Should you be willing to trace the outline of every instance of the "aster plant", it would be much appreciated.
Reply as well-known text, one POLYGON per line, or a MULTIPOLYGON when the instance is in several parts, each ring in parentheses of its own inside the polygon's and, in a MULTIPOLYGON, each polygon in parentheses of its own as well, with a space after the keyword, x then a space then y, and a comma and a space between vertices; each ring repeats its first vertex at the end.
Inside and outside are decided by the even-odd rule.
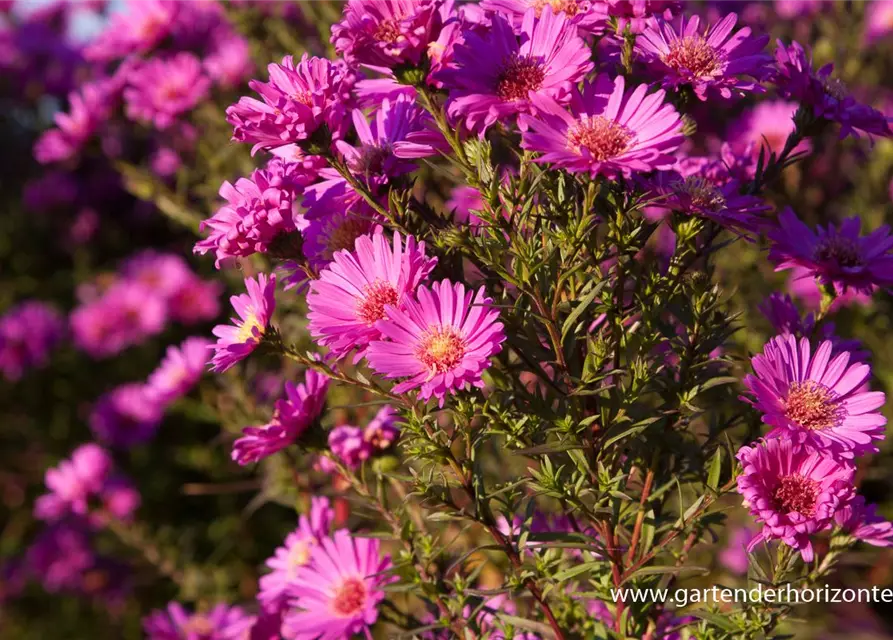
MULTIPOLYGON (((893 527, 859 484, 870 455, 884 455, 886 422, 876 340, 857 341, 851 321, 829 319, 854 303, 879 304, 893 283, 893 245, 888 228, 852 209, 827 222, 798 191, 840 137, 890 137, 889 119, 842 85, 799 44, 771 43, 766 22, 717 4, 701 10, 679 2, 526 0, 355 0, 301 4, 296 18, 260 3, 186 5, 158 0, 112 22, 83 52, 94 68, 33 147, 40 164, 86 173, 98 154, 132 197, 152 204, 179 232, 171 246, 192 247, 191 264, 167 251, 143 251, 80 283, 66 329, 60 313, 39 301, 24 302, 0 316, 0 373, 13 383, 48 365, 66 340, 90 359, 116 363, 162 337, 153 366, 99 390, 84 410, 89 442, 70 449, 50 467, 33 513, 43 527, 28 556, 48 590, 84 593, 86 571, 118 571, 90 542, 98 535, 129 551, 171 589, 139 612, 148 638, 303 640, 358 638, 753 638, 783 635, 791 604, 778 602, 678 607, 668 598, 644 602, 618 592, 692 585, 689 577, 729 570, 744 584, 820 586, 858 545, 893 546, 893 527), (127 466, 167 461, 190 469, 179 490, 190 499, 216 499, 234 518, 196 524, 209 540, 174 535, 157 503, 142 498, 127 466), (773 290, 790 269, 813 296, 773 290), (231 321, 219 318, 222 289, 230 290, 231 321), (276 33, 269 43, 242 38, 267 26, 276 33), (177 457, 170 442, 200 443, 177 457)), ((76 198, 71 182, 51 173, 66 199, 76 198)))

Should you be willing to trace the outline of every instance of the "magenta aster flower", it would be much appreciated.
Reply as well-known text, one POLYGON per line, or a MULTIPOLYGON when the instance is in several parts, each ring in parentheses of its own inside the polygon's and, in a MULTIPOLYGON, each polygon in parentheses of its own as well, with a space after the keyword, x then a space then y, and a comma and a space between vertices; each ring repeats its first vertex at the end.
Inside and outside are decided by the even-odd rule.
POLYGON ((350 251, 355 247, 357 239, 361 236, 382 233, 383 229, 380 225, 385 221, 369 207, 359 206, 348 212, 333 211, 310 220, 302 232, 304 254, 312 268, 319 270, 329 264, 337 252, 345 250, 350 251))
POLYGON ((153 48, 169 35, 176 21, 181 3, 171 0, 142 0, 128 3, 127 10, 115 13, 110 19, 103 32, 86 47, 85 53, 88 60, 100 62, 108 62, 136 53, 145 53, 153 48))
POLYGON ((223 286, 221 282, 210 280, 203 280, 191 272, 189 275, 178 282, 178 287, 167 300, 168 312, 171 319, 187 325, 191 325, 217 318, 220 312, 220 304, 219 300, 223 286))
POLYGON ((328 445, 333 455, 343 463, 348 469, 358 469, 362 463, 370 458, 373 453, 372 445, 364 439, 364 431, 358 427, 350 425, 340 425, 331 431, 328 438, 328 445))
POLYGON ((803 319, 799 310, 794 303, 790 295, 774 292, 765 301, 759 304, 758 308, 771 324, 775 331, 781 335, 807 336, 812 333, 815 325, 814 314, 810 313, 803 319))
POLYGON ((389 449, 397 439, 400 431, 397 425, 400 417, 396 410, 392 406, 384 405, 377 413, 373 419, 366 426, 363 431, 363 440, 369 444, 374 451, 381 451, 389 449))
POLYGON ((43 367, 47 363, 51 352, 60 342, 66 333, 66 323, 58 311, 46 304, 38 301, 27 301, 14 306, 0 317, 0 374, 9 381, 18 381, 28 369, 43 367))
POLYGON ((551 7, 545 7, 538 20, 532 7, 524 16, 520 36, 516 36, 509 22, 502 15, 493 15, 491 29, 480 36, 474 31, 466 31, 464 42, 455 46, 452 65, 438 75, 451 94, 447 109, 452 117, 463 118, 468 129, 483 134, 486 129, 498 121, 508 122, 518 114, 536 112, 531 96, 544 96, 559 102, 567 102, 571 88, 594 67, 590 59, 591 52, 564 14, 553 15, 551 7))
POLYGON ((737 14, 731 13, 714 26, 700 33, 700 19, 695 15, 687 21, 683 16, 677 29, 664 20, 646 28, 636 42, 636 49, 653 74, 660 77, 664 88, 677 90, 681 86, 690 86, 700 100, 707 100, 708 94, 716 94, 726 99, 752 92, 764 92, 759 82, 767 78, 771 70, 771 57, 763 52, 769 36, 751 37, 751 28, 745 27, 732 34, 737 21, 737 14))
MULTIPOLYGON (((761 149, 765 149, 766 159, 770 151, 780 155, 788 138, 795 130, 794 116, 800 106, 796 103, 783 100, 768 100, 760 103, 740 116, 730 127, 727 136, 735 150, 741 152, 746 149, 756 159, 759 155, 761 149)), ((794 153, 808 152, 812 146, 808 139, 800 142, 794 149, 794 153)))
POLYGON ((393 566, 388 555, 380 556, 378 539, 352 537, 348 531, 342 529, 335 532, 331 538, 324 538, 311 552, 310 562, 295 577, 291 609, 284 614, 282 633, 286 640, 321 638, 335 640, 365 632, 378 618, 377 606, 386 597, 382 587, 394 579, 381 574, 393 566))
POLYGON ((875 505, 866 505, 865 500, 862 496, 857 495, 845 506, 837 511, 835 515, 835 521, 842 530, 858 539, 875 546, 886 547, 893 546, 893 524, 877 514, 875 505))
POLYGON ((327 395, 329 380, 326 376, 311 369, 306 372, 304 382, 297 385, 289 380, 285 384, 285 397, 277 401, 271 423, 260 427, 250 427, 243 429, 243 436, 234 443, 232 457, 240 466, 256 462, 277 452, 294 443, 297 439, 321 414, 327 395))
POLYGON ((893 240, 888 226, 882 226, 866 236, 860 236, 861 222, 859 216, 847 217, 839 227, 829 224, 827 228, 817 227, 815 232, 801 221, 791 209, 787 208, 779 215, 778 226, 766 233, 772 243, 768 258, 776 264, 776 271, 797 267, 803 267, 809 270, 816 279, 825 285, 838 287, 845 291, 851 288, 859 292, 870 293, 874 287, 890 287, 893 283, 893 240))
POLYGON ((129 85, 123 92, 127 116, 133 120, 151 123, 159 130, 165 130, 174 124, 179 116, 189 111, 207 96, 211 83, 210 79, 204 74, 200 60, 190 53, 181 52, 170 58, 155 58, 141 65, 137 70, 130 74, 129 85))
POLYGON ((213 50, 203 61, 203 67, 208 76, 220 86, 226 88, 235 88, 244 81, 254 69, 250 48, 247 40, 236 33, 224 29, 214 36, 213 50))
POLYGON ((321 126, 326 125, 332 134, 340 132, 354 77, 345 66, 305 54, 297 65, 291 57, 285 57, 281 64, 270 64, 268 68, 270 79, 266 84, 253 79, 248 85, 261 96, 262 101, 245 96, 226 110, 228 122, 234 126, 233 139, 240 142, 254 143, 252 153, 260 149, 273 149, 289 144, 308 140, 321 126))
POLYGON ((529 130, 524 132, 521 143, 522 148, 541 153, 536 162, 547 163, 574 173, 588 173, 593 177, 601 174, 613 178, 620 174, 628 176, 633 173, 670 168, 675 161, 673 153, 683 141, 681 117, 671 105, 664 102, 665 92, 661 90, 649 95, 647 85, 641 85, 626 93, 624 77, 618 76, 613 82, 607 75, 601 75, 593 82, 585 82, 582 92, 574 90, 568 112, 553 101, 532 98, 538 110, 537 116, 523 116, 522 121, 529 130))
POLYGON ((312 281, 307 299, 309 330, 322 346, 328 347, 334 357, 341 358, 356 348, 358 360, 364 354, 366 346, 381 335, 376 323, 385 317, 385 307, 389 305, 400 308, 436 265, 436 258, 426 257, 424 243, 417 243, 411 235, 403 242, 399 233, 395 233, 392 245, 383 234, 377 233, 357 238, 353 252, 341 251, 335 254, 330 265, 321 271, 319 279, 312 281))
POLYGON ((47 526, 26 551, 26 562, 34 576, 38 577, 45 590, 51 593, 67 590, 77 590, 82 587, 84 575, 96 565, 97 558, 90 542, 90 532, 82 521, 69 519, 47 526))
POLYGON ((124 261, 120 268, 120 275, 126 280, 141 284, 167 300, 175 294, 180 287, 182 281, 195 276, 184 258, 177 254, 158 252, 152 249, 145 249, 131 256, 124 261))
POLYGON ((404 64, 419 65, 426 53, 429 43, 436 39, 441 26, 440 6, 443 0, 349 0, 345 7, 342 21, 333 25, 331 42, 348 63, 355 66, 361 64, 388 67, 404 64))
POLYGON ((205 613, 191 613, 177 602, 170 602, 165 610, 155 610, 143 620, 143 627, 147 640, 244 640, 255 621, 255 617, 248 614, 239 607, 232 607, 220 603, 205 613))
POLYGON ((298 574, 309 562, 312 549, 318 545, 322 539, 328 537, 330 528, 335 516, 328 499, 324 497, 312 497, 309 515, 301 515, 296 529, 286 537, 283 546, 276 549, 275 554, 264 563, 272 571, 260 578, 258 599, 266 611, 277 611, 283 606, 294 589, 293 582, 298 574))
POLYGON ((825 340, 811 356, 809 339, 788 335, 775 337, 766 344, 763 352, 752 359, 754 374, 745 377, 744 383, 755 398, 750 403, 763 414, 763 422, 775 428, 768 436, 787 437, 825 451, 831 451, 846 458, 878 450, 872 441, 883 439, 886 420, 877 410, 885 401, 884 393, 866 391, 861 388, 870 375, 870 366, 860 363, 849 365, 852 356, 846 351, 833 355, 833 343, 825 340))
POLYGON ((481 9, 504 15, 518 32, 522 28, 524 16, 530 8, 534 9, 536 18, 540 18, 545 7, 549 6, 554 14, 564 13, 571 24, 575 25, 581 35, 599 34, 603 33, 608 23, 608 12, 605 3, 595 0, 483 0, 480 4, 481 9))
POLYGON ((128 383, 117 387, 99 398, 94 406, 89 419, 89 426, 95 437, 100 441, 108 444, 113 447, 128 448, 147 442, 155 435, 163 416, 163 408, 155 397, 144 384, 128 383))
POLYGON ((775 54, 777 70, 775 80, 781 96, 792 98, 812 108, 815 117, 839 123, 841 127, 840 138, 850 135, 858 136, 858 132, 862 131, 871 135, 889 136, 893 135, 889 125, 889 119, 880 112, 855 100, 841 81, 833 76, 833 64, 828 64, 816 71, 813 67, 811 57, 799 43, 794 42, 788 47, 778 40, 775 54))
POLYGON ((893 3, 886 1, 875 0, 866 4, 864 41, 866 45, 873 45, 879 40, 889 36, 893 30, 893 3))
POLYGON ((764 540, 779 539, 790 547, 799 550, 805 562, 811 562, 814 554, 810 536, 831 526, 836 511, 852 497, 854 468, 851 464, 785 438, 774 438, 740 448, 737 457, 744 469, 737 479, 738 490, 751 514, 763 525, 763 530, 748 544, 748 552, 764 540))
POLYGON ((268 253, 275 241, 297 231, 293 191, 273 185, 274 175, 265 170, 255 170, 250 179, 241 178, 234 185, 226 181, 221 187, 218 194, 228 202, 210 218, 201 223, 201 229, 210 231, 207 239, 197 242, 194 251, 203 254, 213 251, 216 257, 216 266, 220 268, 221 261, 230 258, 246 257, 256 253, 268 253))
POLYGON ((467 291, 463 284, 443 280, 429 288, 422 286, 417 291, 417 299, 407 300, 402 309, 392 306, 386 308, 386 319, 376 322, 383 339, 370 343, 366 356, 372 369, 387 378, 410 378, 393 387, 398 394, 420 387, 420 397, 426 400, 435 396, 443 407, 446 395, 471 386, 483 388, 482 373, 489 365, 489 358, 499 352, 505 337, 503 326, 498 320, 499 314, 482 287, 476 292, 467 291))
POLYGON ((609 16, 618 18, 617 28, 619 33, 623 33, 628 24, 632 33, 641 33, 649 25, 654 24, 657 18, 662 18, 667 21, 671 20, 682 8, 682 2, 678 0, 603 0, 609 16))
POLYGON ((219 338, 214 346, 214 353, 211 363, 211 370, 218 373, 225 371, 252 353, 264 338, 275 307, 275 275, 268 276, 262 272, 257 279, 245 278, 247 293, 230 297, 231 303, 239 318, 232 318, 233 325, 218 325, 213 330, 213 334, 219 338))
POLYGON ((717 557, 721 565, 734 573, 742 575, 746 574, 749 566, 749 558, 746 549, 747 545, 754 535, 753 531, 746 527, 736 527, 729 535, 726 546, 720 552, 717 557))
POLYGON ((155 394, 161 404, 166 405, 187 394, 195 385, 203 374, 212 342, 205 337, 190 337, 178 346, 169 346, 165 356, 160 364, 148 378, 147 385, 150 393, 155 394))

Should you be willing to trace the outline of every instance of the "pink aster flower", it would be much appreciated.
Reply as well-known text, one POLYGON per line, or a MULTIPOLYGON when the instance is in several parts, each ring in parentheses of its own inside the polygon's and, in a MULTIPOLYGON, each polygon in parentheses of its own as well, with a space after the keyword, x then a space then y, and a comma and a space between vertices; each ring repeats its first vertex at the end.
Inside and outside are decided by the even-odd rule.
POLYGON ((575 25, 581 35, 599 34, 603 33, 608 25, 608 12, 605 3, 595 0, 483 0, 480 4, 481 9, 497 13, 506 17, 515 29, 520 31, 523 24, 523 18, 530 8, 534 9, 536 18, 540 17, 545 7, 549 6, 556 15, 564 13, 571 24, 575 25))
POLYGON ((200 60, 190 53, 182 52, 170 58, 155 58, 138 67, 129 77, 129 85, 123 92, 128 117, 133 120, 152 123, 158 130, 165 130, 174 124, 179 116, 191 110, 207 95, 211 85, 210 79, 204 74, 200 60))
POLYGON ((127 10, 116 13, 110 19, 103 32, 86 47, 85 54, 88 60, 100 62, 107 62, 127 56, 131 54, 148 52, 170 34, 172 28, 176 21, 180 3, 172 0, 142 0, 127 3, 127 10))
POLYGON ((791 209, 787 208, 779 215, 777 228, 770 230, 767 235, 772 243, 768 258, 776 264, 776 271, 797 267, 803 267, 809 270, 818 281, 825 285, 838 287, 845 291, 851 288, 859 292, 871 293, 873 287, 890 287, 893 283, 893 240, 888 226, 882 226, 866 236, 860 235, 861 220, 858 216, 848 218, 838 227, 830 223, 827 228, 819 227, 814 231, 801 221, 791 209))
POLYGON ((222 292, 223 283, 212 280, 203 280, 193 273, 178 282, 178 286, 167 300, 168 311, 170 319, 187 325, 191 325, 214 319, 219 315, 220 309, 219 298, 222 292))
POLYGON ((363 431, 363 440, 369 444, 373 450, 378 451, 386 450, 392 446, 399 436, 400 430, 396 423, 401 418, 392 406, 384 405, 377 413, 373 419, 366 426, 363 431))
POLYGON ((738 490, 751 514, 763 525, 762 531, 752 539, 748 546, 749 552, 764 540, 778 539, 801 553, 804 562, 810 562, 815 558, 810 535, 831 527, 835 512, 852 497, 854 468, 851 464, 785 438, 773 438, 740 449, 737 456, 744 469, 737 479, 738 490))
POLYGON ((329 348, 334 357, 340 358, 356 348, 358 360, 364 354, 366 346, 381 335, 376 323, 385 317, 385 307, 391 305, 400 309, 435 266, 436 259, 425 256, 425 243, 417 243, 411 235, 403 242, 399 233, 395 233, 392 245, 383 234, 378 233, 359 237, 356 241, 354 251, 341 251, 335 254, 331 264, 321 271, 319 279, 312 281, 307 299, 309 330, 321 345, 329 348))
POLYGON ((18 381, 28 369, 43 367, 47 364, 51 352, 59 344, 66 332, 66 322, 57 310, 44 303, 32 300, 21 303, 5 312, 0 318, 0 375, 10 381, 18 381))
POLYGON ((250 179, 242 178, 233 185, 227 181, 220 187, 219 195, 228 202, 210 218, 201 223, 202 230, 210 231, 207 239, 197 242, 194 251, 203 254, 213 251, 216 257, 215 265, 219 268, 222 260, 229 258, 246 257, 256 253, 266 253, 277 240, 297 231, 293 191, 272 185, 274 176, 266 170, 255 170, 250 179))
POLYGON ((381 233, 384 229, 380 225, 385 221, 369 207, 359 206, 348 212, 333 211, 310 220, 302 232, 303 240, 303 251, 312 268, 319 270, 329 264, 337 252, 345 250, 350 251, 355 247, 357 239, 362 236, 381 233))
POLYGON ((163 408, 156 398, 144 384, 128 383, 117 387, 99 398, 94 406, 89 418, 89 426, 96 439, 113 447, 127 449, 146 442, 154 437, 163 416, 163 408))
POLYGON ((191 613, 177 602, 171 602, 165 610, 155 610, 143 620, 143 627, 147 640, 244 640, 255 621, 255 617, 250 615, 239 607, 231 607, 225 604, 218 604, 206 613, 191 613))
POLYGON ((644 62, 655 76, 661 77, 662 87, 678 90, 679 86, 690 86, 700 100, 707 100, 709 94, 716 94, 726 99, 752 92, 764 92, 759 82, 767 78, 770 72, 771 57, 763 52, 769 36, 751 37, 751 28, 745 27, 732 34, 737 21, 737 14, 731 13, 714 26, 700 33, 700 20, 696 15, 687 20, 683 16, 677 29, 662 19, 644 30, 636 43, 636 48, 644 62))
POLYGON ((203 67, 208 76, 219 85, 225 88, 237 87, 254 69, 248 42, 245 38, 227 29, 223 29, 214 36, 213 50, 203 61, 203 67))
POLYGON ((875 1, 867 3, 865 19, 865 25, 864 40, 866 45, 872 45, 893 33, 893 4, 885 0, 875 0, 875 1))
POLYGON ((833 64, 828 64, 816 71, 813 67, 811 56, 799 43, 794 42, 788 47, 778 40, 775 54, 777 70, 775 81, 782 96, 792 98, 812 108, 815 117, 839 123, 841 127, 840 138, 850 135, 858 136, 860 131, 870 134, 888 137, 893 135, 889 125, 889 119, 880 112, 855 100, 841 81, 833 76, 833 64))
POLYGON ((228 122, 234 126, 233 140, 254 144, 253 153, 260 149, 272 149, 307 140, 324 124, 333 135, 340 132, 354 77, 345 66, 305 54, 297 65, 289 55, 279 64, 270 64, 268 68, 270 79, 266 84, 253 79, 248 85, 261 96, 262 100, 244 96, 226 111, 228 122))
POLYGON ((168 346, 165 357, 157 368, 147 379, 147 384, 150 393, 154 393, 158 397, 159 402, 166 405, 187 394, 195 385, 203 374, 212 342, 204 337, 190 337, 178 346, 168 346))
POLYGON ((623 33, 628 25, 631 32, 636 34, 641 33, 649 25, 653 25, 658 17, 668 21, 672 19, 681 9, 683 3, 679 0, 603 0, 609 16, 617 18, 617 25, 618 33, 623 33))
POLYGON ((312 497, 310 513, 301 515, 296 529, 287 536, 282 547, 277 548, 273 556, 268 559, 265 564, 272 571, 260 578, 258 600, 266 611, 275 611, 280 610, 294 590, 293 583, 298 574, 309 562, 312 549, 318 545, 322 539, 328 537, 331 525, 335 516, 328 499, 324 497, 312 497))
POLYGON ((389 556, 380 556, 378 539, 352 537, 348 531, 342 529, 335 532, 331 538, 325 538, 311 551, 310 562, 299 572, 294 581, 293 597, 283 619, 282 635, 287 640, 336 640, 365 632, 378 618, 377 606, 386 597, 382 587, 393 579, 381 574, 392 566, 389 556))
POLYGON ((721 565, 736 574, 746 574, 749 566, 749 559, 746 548, 755 533, 747 527, 736 527, 729 535, 726 546, 719 553, 717 557, 721 565))
POLYGON ((331 431, 328 438, 328 445, 333 455, 343 463, 347 468, 356 469, 360 467, 362 463, 372 457, 373 449, 371 444, 364 439, 364 431, 358 427, 350 425, 340 425, 331 431))
MULTIPOLYGON (((769 151, 779 155, 784 148, 788 138, 796 129, 794 117, 799 107, 798 103, 781 100, 768 100, 760 103, 740 116, 730 127, 727 137, 738 152, 746 150, 756 159, 759 155, 761 149, 765 148, 765 157, 768 158, 769 151)), ((810 140, 803 140, 794 148, 793 153, 808 152, 811 148, 810 140)))
POLYGON ((831 451, 846 458, 878 450, 872 441, 883 439, 886 420, 877 410, 885 401, 884 393, 867 391, 862 388, 870 375, 870 366, 860 363, 850 365, 851 355, 845 351, 833 355, 833 342, 825 340, 812 355, 809 340, 788 335, 775 337, 766 344, 763 352, 752 359, 754 374, 745 377, 744 382, 754 398, 748 401, 762 413, 763 422, 775 428, 768 437, 785 437, 806 443, 818 449, 831 451))
POLYGON ((348 63, 355 66, 361 64, 388 67, 404 64, 418 65, 422 60, 430 43, 437 38, 441 25, 440 6, 443 0, 349 0, 345 7, 342 21, 333 25, 331 42, 348 63))
POLYGON ((214 346, 214 353, 211 363, 211 370, 218 373, 225 371, 252 353, 264 338, 275 307, 275 275, 268 276, 262 272, 257 279, 245 278, 247 293, 231 297, 230 301, 239 318, 232 318, 233 325, 218 325, 213 330, 213 334, 219 338, 214 346))
POLYGON ((502 15, 493 15, 491 29, 480 36, 474 31, 466 31, 464 42, 455 46, 452 64, 438 75, 450 93, 448 112, 454 118, 464 118, 467 128, 482 135, 496 121, 511 122, 517 114, 536 112, 532 96, 543 96, 562 103, 569 99, 571 88, 593 68, 590 51, 563 13, 554 15, 550 6, 545 8, 537 20, 535 9, 530 8, 523 18, 520 36, 516 36, 509 22, 502 15))
POLYGON ((328 377, 309 368, 306 373, 304 382, 296 384, 288 380, 285 384, 285 397, 277 400, 271 422, 265 426, 244 428, 242 437, 233 444, 232 458, 240 465, 251 464, 271 455, 293 444, 307 428, 311 426, 321 413, 325 403, 329 381, 328 377))
POLYGON ((835 514, 835 520, 837 524, 844 532, 848 533, 856 538, 874 546, 889 547, 893 546, 893 524, 877 514, 875 505, 866 505, 865 500, 862 496, 857 495, 835 514))
POLYGON ((536 162, 547 163, 574 173, 588 173, 593 177, 601 174, 612 178, 620 175, 629 176, 633 173, 670 168, 675 161, 673 153, 683 142, 682 123, 679 115, 671 105, 664 102, 665 92, 660 90, 649 95, 647 85, 640 85, 630 92, 625 91, 625 81, 621 75, 612 81, 607 75, 600 75, 595 81, 585 83, 581 93, 574 90, 568 112, 553 101, 536 97, 532 99, 538 110, 537 116, 523 116, 523 123, 530 129, 523 134, 521 148, 541 153, 536 162))
POLYGON ((420 387, 420 397, 426 400, 435 396, 443 407, 446 395, 471 386, 483 387, 482 372, 490 366, 489 358, 499 352, 505 337, 503 326, 498 320, 499 314, 482 288, 475 292, 466 290, 463 284, 444 280, 429 287, 419 287, 416 299, 406 301, 403 309, 388 305, 385 311, 387 318, 376 322, 376 328, 382 333, 382 339, 371 343, 367 351, 367 358, 372 369, 387 378, 410 378, 394 386, 394 392, 399 394, 420 387))

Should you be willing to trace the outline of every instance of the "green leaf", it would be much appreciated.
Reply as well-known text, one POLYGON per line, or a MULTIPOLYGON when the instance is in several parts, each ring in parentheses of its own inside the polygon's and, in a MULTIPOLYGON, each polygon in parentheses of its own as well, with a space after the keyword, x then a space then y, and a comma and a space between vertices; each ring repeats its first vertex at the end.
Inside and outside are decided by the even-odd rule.
POLYGON ((604 280, 594 286, 590 292, 583 298, 566 319, 562 327, 561 338, 562 344, 568 333, 573 327, 595 298, 602 290, 608 281, 604 280))
POLYGON ((730 633, 741 631, 740 627, 734 624, 728 617, 711 611, 699 609, 685 611, 686 614, 694 616, 701 619, 730 633))
POLYGON ((710 462, 707 480, 707 487, 715 491, 719 485, 719 481, 721 476, 722 466, 722 448, 718 446, 710 462))
POLYGON ((621 584, 624 584, 636 578, 651 575, 665 575, 669 574, 673 575, 681 573, 694 573, 700 575, 705 575, 710 573, 709 569, 704 567, 690 566, 655 566, 653 567, 645 567, 638 570, 624 580, 621 584))

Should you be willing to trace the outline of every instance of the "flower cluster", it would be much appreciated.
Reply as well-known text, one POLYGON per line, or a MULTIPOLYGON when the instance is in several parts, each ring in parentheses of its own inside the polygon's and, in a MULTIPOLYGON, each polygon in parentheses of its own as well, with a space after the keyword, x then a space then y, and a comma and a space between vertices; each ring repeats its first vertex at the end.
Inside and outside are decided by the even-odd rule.
POLYGON ((53 308, 38 301, 27 301, 13 307, 0 316, 0 373, 9 381, 19 380, 29 369, 42 367, 47 364, 50 354, 64 337, 66 328, 62 316, 53 308))

